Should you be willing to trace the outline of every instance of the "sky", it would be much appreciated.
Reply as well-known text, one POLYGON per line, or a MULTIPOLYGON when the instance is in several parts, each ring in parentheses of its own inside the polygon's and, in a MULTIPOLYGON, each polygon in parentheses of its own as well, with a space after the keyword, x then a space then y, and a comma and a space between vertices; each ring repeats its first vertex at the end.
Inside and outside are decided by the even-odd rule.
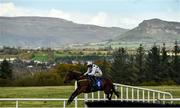
POLYGON ((12 17, 17 16, 31 16, 52 17, 61 18, 72 21, 76 23, 85 24, 90 24, 108 27, 118 27, 130 29, 135 27, 144 20, 146 20, 156 18, 169 21, 175 21, 180 22, 180 0, 0 0, 0 16, 8 16, 12 17))

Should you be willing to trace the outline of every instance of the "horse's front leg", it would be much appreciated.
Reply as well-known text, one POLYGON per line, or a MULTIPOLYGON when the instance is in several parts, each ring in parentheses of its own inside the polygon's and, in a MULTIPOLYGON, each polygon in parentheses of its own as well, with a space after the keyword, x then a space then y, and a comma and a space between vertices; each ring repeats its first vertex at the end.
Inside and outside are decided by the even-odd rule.
POLYGON ((86 88, 87 87, 80 87, 82 88, 78 88, 73 92, 68 100, 67 105, 71 103, 75 97, 81 93, 83 93, 86 88))
POLYGON ((71 95, 68 100, 67 105, 71 103, 76 96, 78 95, 79 91, 78 87, 71 95))

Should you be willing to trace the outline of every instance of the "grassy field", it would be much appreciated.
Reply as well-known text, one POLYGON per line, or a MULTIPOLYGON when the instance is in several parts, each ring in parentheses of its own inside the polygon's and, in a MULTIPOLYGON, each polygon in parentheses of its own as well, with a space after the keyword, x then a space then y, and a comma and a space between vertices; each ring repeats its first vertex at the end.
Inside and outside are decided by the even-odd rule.
POLYGON ((37 60, 43 62, 49 61, 48 60, 48 54, 44 53, 38 53, 34 55, 36 56, 32 59, 35 60, 37 60))
MULTIPOLYGON (((57 87, 51 86, 53 87, 0 87, 0 98, 68 98, 72 92, 74 88, 74 86, 61 86, 57 87)), ((49 102, 37 101, 30 101, 26 102, 19 102, 19 105, 22 107, 28 107, 26 106, 33 107, 54 107, 63 106, 63 102, 59 102, 59 101, 52 102, 48 101, 49 102)), ((149 88, 159 90, 166 91, 172 93, 175 98, 180 97, 180 86, 145 86, 145 88, 149 88)), ((13 107, 15 106, 15 102, 0 102, 0 107, 13 107)), ((71 107, 75 104, 73 104, 68 107, 71 107)), ((83 105, 83 103, 78 103, 81 105, 83 105)), ((83 95, 79 96, 82 97, 82 96, 83 95)))
MULTIPOLYGON (((49 87, 0 87, 0 98, 68 98, 73 91, 74 90, 74 86, 65 86, 55 87, 51 86, 49 87)), ((55 101, 49 102, 51 101, 46 102, 42 101, 29 101, 27 102, 19 102, 20 107, 56 107, 63 106, 63 101, 55 101)), ((0 107, 13 107, 15 106, 15 102, 0 102, 0 107)), ((73 105, 75 104, 71 103, 73 104, 68 107, 74 106, 73 105)), ((82 104, 81 102, 80 104, 82 104)))

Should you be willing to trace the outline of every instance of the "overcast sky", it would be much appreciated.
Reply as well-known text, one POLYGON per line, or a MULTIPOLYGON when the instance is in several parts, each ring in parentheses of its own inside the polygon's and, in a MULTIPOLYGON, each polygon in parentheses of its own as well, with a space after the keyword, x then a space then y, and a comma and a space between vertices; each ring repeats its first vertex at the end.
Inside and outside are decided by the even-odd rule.
POLYGON ((93 24, 102 26, 113 27, 132 28, 138 26, 138 24, 144 20, 155 18, 158 18, 164 20, 172 21, 176 21, 180 22, 180 0, 0 0, 0 16, 37 16, 54 17, 61 18, 73 21, 73 22, 85 24, 93 24))

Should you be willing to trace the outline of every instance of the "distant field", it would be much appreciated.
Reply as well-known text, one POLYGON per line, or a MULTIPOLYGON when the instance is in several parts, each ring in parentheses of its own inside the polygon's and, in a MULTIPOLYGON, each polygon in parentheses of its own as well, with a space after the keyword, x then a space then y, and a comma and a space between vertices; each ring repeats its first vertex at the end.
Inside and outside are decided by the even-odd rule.
POLYGON ((35 60, 36 60, 44 62, 48 61, 48 54, 42 53, 38 53, 33 56, 36 56, 32 59, 35 60))
MULTIPOLYGON (((52 86, 48 87, 0 87, 0 98, 68 98, 74 89, 74 86, 52 86)), ((19 105, 22 107, 28 107, 26 106, 33 107, 53 107, 63 106, 63 102, 59 102, 59 101, 52 102, 34 101, 30 101, 26 102, 19 102, 19 105)), ((144 86, 142 87, 148 88, 165 91, 170 92, 172 93, 175 98, 180 97, 180 86, 144 86)), ((13 107, 15 106, 15 102, 0 102, 0 107, 13 107)), ((74 105, 73 103, 70 107, 74 105)), ((82 103, 79 104, 82 105, 82 103)))

